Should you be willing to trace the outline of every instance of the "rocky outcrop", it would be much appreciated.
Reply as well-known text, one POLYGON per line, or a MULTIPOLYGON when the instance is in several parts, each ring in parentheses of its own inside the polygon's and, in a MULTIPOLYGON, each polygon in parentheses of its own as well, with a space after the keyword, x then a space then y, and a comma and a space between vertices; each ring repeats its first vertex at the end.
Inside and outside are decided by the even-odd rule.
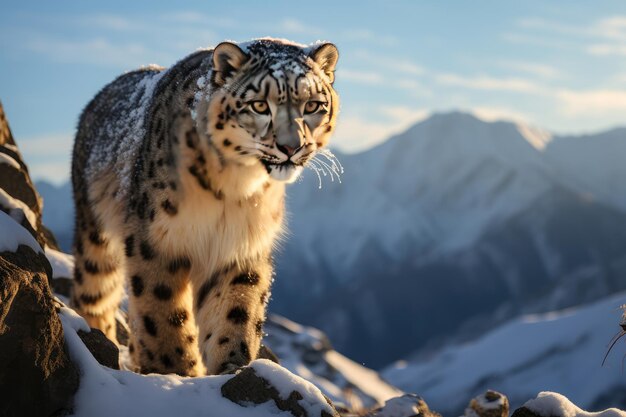
POLYGON ((467 417, 508 417, 509 413, 509 403, 506 396, 496 391, 488 390, 487 392, 472 399, 465 411, 464 416, 467 417))
POLYGON ((366 417, 437 417, 441 417, 441 415, 433 411, 431 411, 425 401, 420 397, 414 394, 405 394, 405 395, 394 398, 387 401, 384 406, 375 410, 371 414, 367 414, 366 417))
POLYGON ((36 190, 30 177, 28 169, 14 140, 1 102, 0 103, 0 210, 8 214, 29 231, 42 247, 47 246, 58 249, 57 244, 52 234, 42 223, 42 200, 36 190))
POLYGON ((511 417, 626 417, 626 411, 621 410, 614 408, 607 409, 599 412, 589 412, 581 409, 570 401, 568 398, 560 394, 552 392, 540 392, 535 399, 529 400, 521 407, 515 410, 511 417))
MULTIPOLYGON (((272 401, 279 410, 288 412, 295 417, 312 417, 302 405, 300 401, 304 399, 303 394, 296 390, 292 390, 286 398, 281 395, 276 387, 269 381, 256 373, 255 369, 251 367, 246 367, 234 377, 225 383, 221 388, 222 396, 240 405, 245 406, 251 404, 261 404, 272 401)), ((326 409, 320 410, 319 417, 331 417, 333 416, 340 417, 330 401, 328 399, 326 409)))
POLYGON ((0 253, 0 416, 45 416, 60 415, 70 409, 72 397, 79 385, 78 370, 70 360, 66 350, 62 325, 57 315, 54 299, 48 285, 50 266, 44 256, 25 245, 19 245, 15 252, 5 251, 0 253))
POLYGON ((54 240, 41 225, 41 200, 33 186, 29 175, 12 135, 0 103, 0 213, 2 222, 0 232, 0 416, 52 416, 69 412, 72 398, 78 387, 79 375, 76 366, 71 362, 66 350, 63 329, 57 314, 55 302, 48 283, 52 275, 52 268, 41 248, 46 246, 55 247, 54 240))
POLYGON ((92 328, 90 332, 79 330, 77 333, 80 338, 87 348, 98 362, 103 365, 113 369, 120 369, 119 364, 119 350, 115 344, 105 336, 103 332, 98 329, 92 328))
POLYGON ((327 336, 318 329, 302 326, 283 317, 275 315, 269 315, 265 325, 266 334, 264 341, 280 359, 280 363, 293 372, 305 378, 321 388, 324 393, 329 396, 338 409, 349 411, 369 410, 379 406, 394 397, 401 396, 403 392, 381 379, 378 373, 358 364, 334 350, 327 336))

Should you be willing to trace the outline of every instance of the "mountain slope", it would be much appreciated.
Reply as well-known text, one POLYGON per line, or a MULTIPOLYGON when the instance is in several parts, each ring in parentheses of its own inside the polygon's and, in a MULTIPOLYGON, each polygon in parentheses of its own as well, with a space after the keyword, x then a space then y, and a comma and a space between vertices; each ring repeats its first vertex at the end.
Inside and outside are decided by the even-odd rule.
MULTIPOLYGON (((626 287, 618 278, 625 268, 621 248, 626 247, 626 215, 612 201, 578 186, 568 171, 555 166, 546 153, 557 139, 548 142, 546 133, 535 134, 527 127, 504 122, 486 123, 464 113, 438 114, 379 146, 361 154, 340 156, 345 168, 342 184, 326 183, 320 191, 314 185, 315 177, 291 188, 292 235, 279 259, 273 310, 322 329, 331 336, 339 350, 374 368, 421 347, 435 348, 457 331, 468 337, 525 311, 541 312, 591 301, 626 287), (311 315, 312 306, 324 306, 325 315, 311 315), (437 321, 420 319, 424 317, 437 317, 437 321)), ((596 162, 615 148, 596 149, 596 162)), ((609 157, 606 170, 616 170, 609 157)), ((592 182, 590 190, 601 189, 592 182)), ((626 196, 626 174, 623 189, 626 196)))
POLYGON ((444 415, 461 415, 464 406, 462 398, 482 392, 487 388, 506 393, 513 410, 537 392, 547 390, 560 392, 582 407, 589 409, 601 409, 608 406, 626 406, 626 396, 612 396, 626 390, 626 380, 621 369, 621 361, 626 348, 619 342, 609 356, 605 366, 600 366, 609 341, 620 330, 619 326, 621 311, 618 307, 626 301, 626 294, 622 293, 582 308, 541 315, 530 315, 516 319, 489 332, 479 339, 469 343, 448 346, 430 357, 420 360, 397 363, 383 372, 384 377, 403 389, 419 393, 428 399, 429 403, 444 415))

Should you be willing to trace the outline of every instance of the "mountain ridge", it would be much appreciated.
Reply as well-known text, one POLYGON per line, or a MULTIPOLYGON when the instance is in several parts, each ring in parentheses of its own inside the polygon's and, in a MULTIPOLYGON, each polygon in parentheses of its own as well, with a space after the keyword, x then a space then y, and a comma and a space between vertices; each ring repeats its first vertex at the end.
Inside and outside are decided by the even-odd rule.
MULTIPOLYGON (((526 287, 524 280, 540 283, 549 295, 531 303, 536 312, 592 300, 624 287, 618 281, 601 288, 590 298, 575 292, 576 285, 586 286, 585 271, 602 271, 605 263, 618 272, 622 258, 613 248, 626 245, 624 232, 601 219, 609 218, 618 224, 626 224, 626 214, 617 190, 626 182, 626 171, 613 162, 601 165, 607 151, 615 154, 623 142, 620 129, 582 137, 583 144, 570 149, 567 138, 516 123, 483 121, 471 115, 456 112, 432 116, 377 146, 357 154, 337 153, 345 168, 341 183, 323 178, 322 190, 318 190, 318 178, 310 172, 288 190, 289 236, 276 257, 277 277, 270 309, 308 325, 319 327, 333 339, 338 350, 372 367, 380 366, 412 351, 445 341, 447 333, 433 325, 413 325, 402 317, 408 313, 420 315, 437 312, 450 333, 480 321, 482 331, 524 311, 524 304, 532 301, 513 290, 526 287), (411 327, 397 349, 384 345, 385 336, 399 330, 399 321, 411 327), (467 295, 481 296, 475 288, 490 285, 488 309, 466 302, 467 295), (440 299, 440 306, 433 305, 430 310, 413 307, 415 301, 401 292, 416 293, 420 300, 440 299), (618 143, 609 149, 587 150, 598 135, 618 143), (599 169, 603 174, 588 178, 580 173, 580 163, 569 163, 570 159, 585 161, 588 170, 599 169), (586 236, 599 235, 616 245, 604 246, 599 238, 587 249, 586 236), (446 310, 462 305, 466 313, 461 322, 446 310), (353 307, 348 300, 366 297, 368 307, 353 307), (312 316, 309 305, 322 306, 326 314, 312 316), (604 187, 602 181, 617 174, 613 188, 604 187), (559 299, 557 282, 571 290, 559 299), (569 230, 576 230, 574 242, 563 241, 569 230), (536 267, 524 267, 522 257, 528 257, 536 267), (575 265, 565 272, 553 265, 575 265), (575 263, 571 257, 578 256, 585 262, 575 263), (559 159, 560 153, 574 155, 559 159)), ((55 204, 45 190, 40 187, 48 205, 55 204)))

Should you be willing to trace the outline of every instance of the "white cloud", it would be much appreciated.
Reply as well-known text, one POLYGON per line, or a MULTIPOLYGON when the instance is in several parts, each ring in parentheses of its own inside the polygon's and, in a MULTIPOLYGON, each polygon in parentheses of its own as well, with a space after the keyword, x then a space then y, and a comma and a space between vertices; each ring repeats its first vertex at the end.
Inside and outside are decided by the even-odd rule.
POLYGON ((316 28, 293 18, 286 18, 281 21, 276 27, 270 28, 274 31, 277 30, 296 35, 306 35, 317 36, 322 33, 319 28, 316 28))
POLYGON ((588 53, 592 55, 603 56, 613 55, 622 56, 626 56, 626 44, 616 44, 605 43, 601 44, 595 44, 589 45, 586 49, 588 53))
POLYGON ((588 34, 608 39, 612 39, 621 42, 626 41, 626 16, 614 16, 602 19, 595 22, 589 30, 588 34))
POLYGON ((416 78, 397 77, 388 75, 374 71, 364 71, 342 68, 337 71, 337 79, 343 82, 363 84, 373 86, 380 86, 396 90, 400 90, 415 96, 429 96, 432 94, 430 90, 422 85, 416 78))
POLYGON ((79 63, 114 67, 127 69, 152 62, 161 62, 168 61, 172 58, 162 53, 148 50, 143 44, 135 42, 115 44, 104 38, 97 38, 82 40, 73 40, 55 39, 45 36, 36 36, 27 41, 25 46, 32 51, 47 55, 52 59, 59 62, 79 63))
POLYGON ((372 71, 368 71, 354 70, 341 67, 343 68, 338 69, 336 74, 338 78, 347 82, 359 83, 364 84, 375 85, 379 85, 385 82, 385 79, 382 74, 372 71))
POLYGON ((498 78, 486 75, 474 77, 463 76, 455 74, 444 73, 435 75, 435 80, 439 83, 445 85, 462 87, 470 89, 500 91, 506 91, 522 93, 537 93, 542 90, 538 85, 531 81, 525 79, 512 77, 506 78, 498 78))
POLYGON ((338 121, 332 144, 343 151, 350 152, 355 152, 364 150, 384 141, 389 136, 390 132, 389 123, 377 122, 358 116, 349 116, 342 114, 338 121))
POLYGON ((112 31, 126 31, 140 29, 144 28, 144 25, 137 21, 135 21, 119 15, 109 14, 96 14, 92 15, 81 16, 75 19, 77 23, 83 26, 94 27, 100 28, 112 31))
POLYGON ((237 22, 233 19, 225 17, 218 17, 195 11, 179 11, 160 15, 159 19, 169 22, 173 22, 181 24, 197 24, 200 28, 205 28, 209 27, 214 28, 224 28, 229 29, 237 27, 237 22))
POLYGON ((403 60, 390 60, 389 67, 396 71, 401 72, 412 75, 424 75, 426 71, 423 67, 415 64, 409 61, 403 60))
POLYGON ((394 129, 404 130, 414 124, 427 118, 431 113, 425 109, 419 109, 403 106, 386 106, 380 108, 379 112, 391 120, 392 124, 396 127, 394 129))
POLYGON ((561 105, 559 109, 568 116, 604 116, 608 113, 616 113, 623 114, 626 110, 626 91, 612 90, 591 90, 579 91, 564 89, 555 92, 555 96, 561 105))
POLYGON ((522 43, 536 44, 544 46, 571 46, 577 42, 579 48, 592 55, 613 55, 622 56, 626 55, 626 16, 611 16, 583 24, 572 25, 538 18, 528 18, 519 20, 516 25, 522 29, 534 31, 534 35, 541 34, 541 38, 527 34, 508 34, 504 36, 506 40, 522 43), (580 45, 580 42, 587 42, 587 45, 580 45), (555 35, 562 39, 554 40, 555 35))
POLYGON ((544 47, 558 49, 578 49, 580 45, 576 42, 570 41, 566 41, 561 39, 547 38, 545 36, 533 35, 522 33, 511 32, 502 34, 501 37, 504 41, 517 44, 530 45, 538 47, 544 47))
POLYGON ((41 135, 21 138, 19 142, 20 149, 29 168, 31 176, 35 179, 44 179, 58 183, 64 182, 69 178, 70 170, 70 161, 74 136, 72 133, 66 132, 47 135, 41 135))
POLYGON ((550 65, 532 62, 521 61, 517 60, 511 61, 502 61, 498 62, 499 66, 507 69, 525 73, 543 78, 552 79, 552 78, 561 77, 562 73, 556 68, 550 65))
POLYGON ((395 36, 381 34, 367 29, 354 28, 344 31, 340 37, 348 41, 364 42, 372 45, 383 46, 393 46, 398 44, 398 40, 395 36))

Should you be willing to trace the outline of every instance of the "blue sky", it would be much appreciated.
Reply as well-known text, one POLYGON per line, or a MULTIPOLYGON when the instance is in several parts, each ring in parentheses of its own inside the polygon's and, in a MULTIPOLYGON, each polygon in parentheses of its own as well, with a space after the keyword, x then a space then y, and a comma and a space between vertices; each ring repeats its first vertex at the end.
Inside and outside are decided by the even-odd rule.
POLYGON ((122 72, 150 63, 169 65, 196 49, 214 45, 225 39, 242 40, 264 36, 282 37, 308 44, 321 38, 338 44, 341 55, 336 75, 336 87, 342 98, 342 109, 334 145, 347 152, 365 149, 436 111, 469 110, 488 120, 499 118, 519 120, 559 133, 579 133, 603 130, 626 123, 626 2, 620 1, 380 1, 308 1, 173 2, 128 0, 100 2, 70 1, 22 1, 3 4, 0 19, 0 96, 14 133, 35 178, 47 178, 57 182, 67 179, 73 132, 81 109, 99 89, 122 72))

